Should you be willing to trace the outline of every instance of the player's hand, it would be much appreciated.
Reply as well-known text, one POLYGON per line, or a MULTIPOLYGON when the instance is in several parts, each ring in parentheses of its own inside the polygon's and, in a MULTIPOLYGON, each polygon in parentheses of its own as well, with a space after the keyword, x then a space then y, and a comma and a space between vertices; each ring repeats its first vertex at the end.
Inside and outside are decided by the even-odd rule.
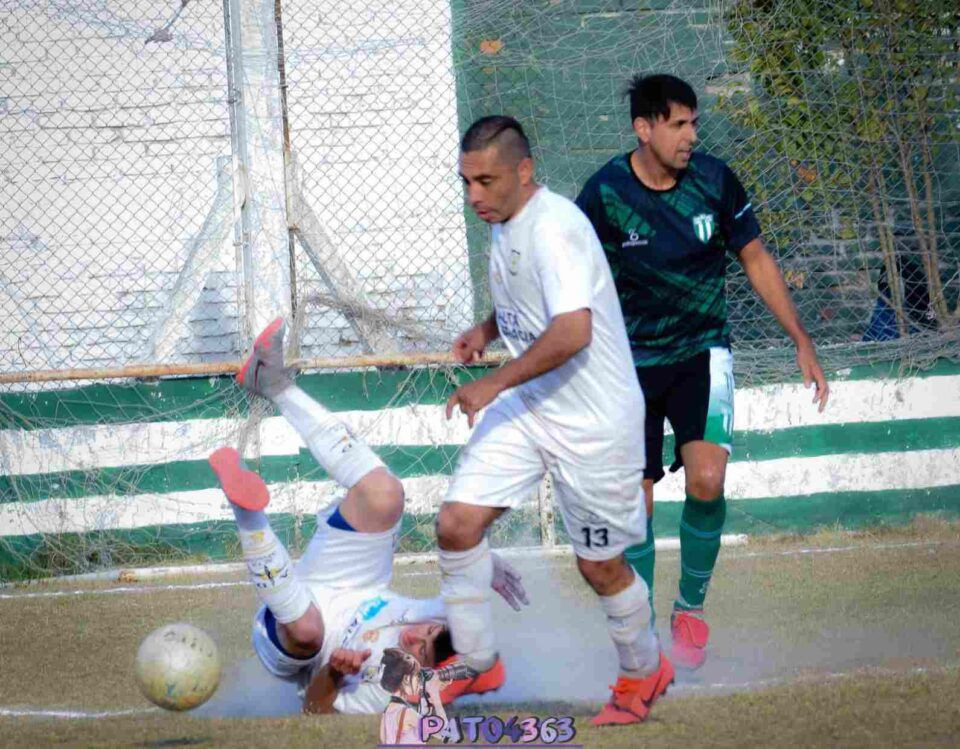
POLYGON ((329 662, 331 669, 343 675, 353 675, 359 673, 363 664, 371 654, 371 650, 367 649, 363 650, 354 650, 343 648, 338 648, 333 651, 330 657, 329 662))
POLYGON ((819 404, 817 412, 824 412, 829 396, 829 386, 818 360, 812 344, 801 344, 797 349, 797 362, 802 375, 805 387, 809 388, 812 382, 816 384, 816 388, 812 403, 819 404))
POLYGON ((475 363, 482 357, 487 341, 482 325, 477 325, 459 335, 455 340, 452 347, 452 354, 456 362, 463 364, 475 363))
POLYGON ((494 573, 491 586, 515 611, 521 611, 522 605, 529 605, 529 601, 522 583, 520 574, 508 563, 501 557, 495 553, 491 552, 494 573))
POLYGON ((459 406, 459 410, 468 417, 468 425, 471 429, 474 425, 477 413, 492 402, 500 392, 500 387, 493 381, 491 377, 487 376, 464 385, 457 389, 449 398, 446 405, 446 419, 451 420, 455 406, 459 406))

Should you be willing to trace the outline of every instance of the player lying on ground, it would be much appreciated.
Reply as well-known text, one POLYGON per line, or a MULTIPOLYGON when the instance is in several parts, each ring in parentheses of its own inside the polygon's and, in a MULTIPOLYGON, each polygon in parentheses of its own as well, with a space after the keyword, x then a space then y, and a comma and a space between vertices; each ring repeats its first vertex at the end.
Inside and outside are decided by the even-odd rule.
MULTIPOLYGON (((296 386, 283 364, 284 323, 277 319, 257 339, 252 352, 236 379, 251 392, 269 398, 302 437, 319 464, 347 491, 343 500, 318 514, 317 529, 301 559, 295 564, 272 530, 264 510, 270 499, 267 487, 259 476, 245 468, 235 448, 220 448, 209 459, 234 512, 244 558, 262 606, 254 618, 252 638, 255 651, 266 668, 275 675, 304 684, 304 712, 382 713, 392 697, 381 685, 379 672, 383 651, 396 647, 414 656, 424 667, 440 667, 447 685, 441 695, 446 703, 465 693, 478 693, 498 688, 503 682, 503 672, 477 676, 453 663, 444 605, 440 599, 409 599, 390 590, 394 548, 404 505, 403 486, 366 444, 355 438, 338 418, 296 386)), ((495 555, 492 587, 516 610, 528 602, 517 572, 495 555)))
POLYGON ((460 170, 469 202, 479 218, 493 225, 489 269, 494 314, 454 342, 454 354, 462 363, 476 360, 491 341, 501 336, 514 359, 487 376, 459 388, 448 401, 447 416, 458 406, 472 428, 477 412, 486 409, 464 450, 437 521, 442 596, 446 604, 453 643, 461 662, 481 673, 501 668, 492 627, 489 589, 497 568, 486 538, 487 529, 504 512, 517 508, 532 495, 547 471, 553 475, 557 505, 572 543, 580 572, 598 596, 621 667, 610 701, 592 721, 598 725, 634 723, 645 719, 652 705, 673 680, 674 671, 651 630, 647 586, 623 558, 626 547, 643 541, 646 522, 641 490, 643 467, 643 397, 634 372, 627 336, 609 266, 591 224, 572 202, 536 184, 529 142, 517 120, 500 116, 480 119, 469 128, 461 144, 460 170))

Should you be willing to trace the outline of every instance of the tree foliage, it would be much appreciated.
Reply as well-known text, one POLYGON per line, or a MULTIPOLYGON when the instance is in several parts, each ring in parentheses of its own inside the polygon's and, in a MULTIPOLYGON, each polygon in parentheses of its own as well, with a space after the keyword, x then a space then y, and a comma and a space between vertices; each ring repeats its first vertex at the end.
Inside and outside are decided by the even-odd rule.
POLYGON ((720 108, 747 133, 736 162, 757 198, 769 206, 767 224, 790 234, 792 242, 823 235, 826 227, 834 227, 838 238, 853 238, 871 227, 880 244, 892 306, 902 335, 908 331, 894 232, 897 225, 908 226, 926 283, 931 308, 940 329, 956 326, 960 313, 949 289, 956 284, 957 239, 945 224, 958 219, 941 211, 943 194, 960 186, 957 154, 960 131, 960 2, 949 0, 741 0, 728 8, 725 19, 734 42, 733 57, 749 84, 721 97, 720 108))

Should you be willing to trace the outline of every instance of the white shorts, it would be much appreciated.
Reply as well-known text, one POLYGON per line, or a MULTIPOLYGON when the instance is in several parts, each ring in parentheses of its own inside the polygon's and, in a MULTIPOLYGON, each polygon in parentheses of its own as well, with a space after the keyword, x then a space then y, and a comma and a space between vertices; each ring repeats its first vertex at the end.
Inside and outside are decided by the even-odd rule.
POLYGON ((299 580, 306 584, 324 622, 325 636, 321 652, 309 659, 292 658, 277 647, 269 638, 265 622, 266 607, 261 607, 254 618, 252 630, 253 647, 264 666, 274 675, 284 678, 296 677, 319 661, 328 658, 340 620, 350 615, 360 601, 389 586, 392 576, 394 550, 399 534, 400 522, 391 530, 379 533, 364 533, 331 527, 327 520, 337 510, 335 505, 317 514, 317 529, 302 557, 295 564, 295 573, 299 580))
POLYGON ((616 445, 610 454, 637 456, 633 463, 584 463, 564 454, 518 396, 513 394, 497 401, 486 411, 461 454, 460 461, 444 502, 460 502, 477 506, 517 509, 533 495, 546 472, 550 472, 554 481, 556 503, 577 557, 598 562, 614 558, 628 547, 643 542, 646 534, 646 515, 642 492, 643 444, 616 445))

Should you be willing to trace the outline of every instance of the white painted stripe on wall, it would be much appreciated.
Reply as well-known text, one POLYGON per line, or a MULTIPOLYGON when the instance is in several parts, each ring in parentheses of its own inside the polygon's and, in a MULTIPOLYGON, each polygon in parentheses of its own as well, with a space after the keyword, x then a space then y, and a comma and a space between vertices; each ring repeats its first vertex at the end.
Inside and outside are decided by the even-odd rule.
MULTIPOLYGON (((138 464, 159 464, 187 460, 203 460, 219 446, 238 444, 244 421, 236 418, 143 424, 92 426, 26 431, 0 430, 0 473, 20 475, 138 464)), ((813 393, 799 384, 777 385, 740 390, 735 394, 735 422, 737 431, 760 431, 796 427, 960 416, 960 375, 902 380, 870 380, 838 382, 834 385, 829 406, 821 415, 810 402, 813 393)), ((378 411, 348 411, 338 414, 355 432, 372 446, 465 444, 471 432, 461 416, 447 422, 441 405, 415 405, 378 411)), ((296 454, 304 445, 295 432, 280 416, 265 419, 261 429, 261 455, 276 456, 296 454)))
POLYGON ((812 403, 814 389, 805 389, 801 383, 772 385, 735 391, 735 429, 743 431, 758 431, 809 426, 890 421, 960 416, 960 375, 923 378, 839 381, 831 384, 829 403, 824 413, 820 414, 812 403))
MULTIPOLYGON (((140 464, 161 464, 180 461, 205 459, 220 446, 238 444, 245 421, 237 419, 214 419, 177 422, 93 426, 27 431, 3 430, 0 434, 0 471, 10 476, 140 464)), ((372 446, 465 444, 470 434, 464 418, 446 421, 442 406, 413 406, 379 411, 349 411, 338 414, 354 432, 372 446)), ((263 419, 260 434, 261 456, 294 455, 305 446, 293 428, 281 416, 263 419)))
MULTIPOLYGON (((731 499, 751 499, 836 492, 921 489, 960 484, 960 449, 933 450, 795 458, 730 464, 728 472, 725 495, 731 499)), ((93 529, 125 529, 153 525, 182 524, 233 518, 222 492, 212 489, 163 495, 95 496, 79 499, 58 499, 0 505, 0 536, 45 533, 83 532, 93 529)), ((333 501, 342 491, 333 481, 309 483, 302 482, 272 486, 271 512, 311 513, 333 501)), ((449 479, 445 476, 406 478, 407 512, 421 514, 434 511, 443 499, 449 479)), ((658 502, 682 501, 684 497, 682 474, 674 474, 657 485, 656 498, 658 502)))

